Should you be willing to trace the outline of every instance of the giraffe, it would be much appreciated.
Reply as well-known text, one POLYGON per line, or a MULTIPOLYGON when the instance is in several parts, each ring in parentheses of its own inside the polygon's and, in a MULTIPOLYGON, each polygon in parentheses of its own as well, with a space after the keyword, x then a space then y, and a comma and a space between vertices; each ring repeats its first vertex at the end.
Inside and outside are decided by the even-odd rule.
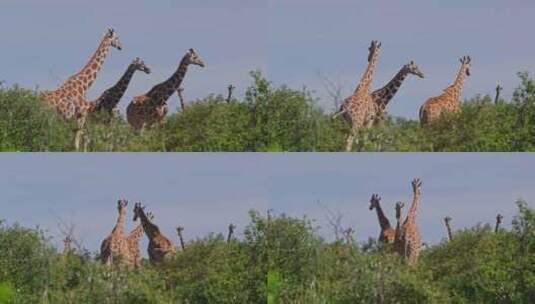
POLYGON ((143 229, 149 240, 148 250, 149 258, 152 264, 157 264, 163 262, 166 256, 175 252, 175 249, 173 245, 160 231, 159 227, 152 222, 148 217, 140 203, 139 202, 135 204, 134 211, 134 216, 133 220, 135 221, 140 218, 143 229))
POLYGON ((231 84, 227 87, 228 93, 226 100, 227 103, 230 103, 232 99, 233 92, 236 87, 233 85, 231 84))
POLYGON ((72 240, 72 239, 70 235, 67 235, 63 240, 64 246, 63 251, 63 255, 66 255, 72 251, 72 246, 71 248, 72 240))
POLYGON ((129 65, 125 72, 116 84, 103 92, 96 100, 92 101, 94 108, 95 112, 103 110, 107 112, 114 117, 116 117, 118 111, 117 106, 124 94, 133 76, 136 71, 141 71, 147 74, 151 73, 150 69, 144 62, 140 57, 136 57, 129 65))
POLYGON ((452 236, 451 221, 451 217, 447 216, 443 219, 447 230, 448 240, 451 241, 452 241, 452 236))
POLYGON ((184 227, 182 226, 178 226, 176 227, 177 235, 178 235, 181 247, 181 248, 184 252, 185 248, 185 243, 183 237, 183 233, 184 227))
POLYGON ((351 151, 356 136, 358 131, 363 128, 367 128, 371 127, 375 119, 375 106, 370 91, 370 85, 377 64, 381 46, 380 42, 373 40, 369 48, 368 65, 358 85, 353 94, 345 99, 338 112, 334 116, 342 115, 343 119, 351 124, 351 130, 346 141, 346 150, 347 152, 351 151))
POLYGON ((75 120, 76 124, 75 130, 74 145, 76 150, 80 150, 80 143, 83 141, 85 151, 87 148, 86 122, 88 113, 92 111, 93 105, 86 101, 85 97, 87 92, 94 82, 97 74, 101 69, 110 47, 121 50, 122 46, 118 36, 112 28, 109 28, 102 39, 98 48, 90 58, 87 64, 76 74, 70 77, 57 89, 53 91, 43 91, 40 95, 40 100, 44 103, 54 107, 59 114, 66 120, 75 120))
POLYGON ((413 196, 413 201, 405 220, 401 228, 400 235, 400 243, 397 250, 400 255, 408 259, 409 266, 410 265, 416 264, 418 260, 420 248, 422 243, 420 233, 416 223, 417 209, 420 202, 422 182, 418 179, 414 179, 412 182, 413 196))
MULTIPOLYGON (((136 269, 141 265, 141 256, 139 248, 139 241, 141 237, 144 233, 143 227, 140 222, 128 235, 126 239, 131 259, 132 259, 131 263, 136 269)), ((147 217, 152 221, 154 217, 151 212, 147 212, 147 217)))
POLYGON ((496 234, 499 230, 500 224, 502 223, 503 217, 501 214, 498 214, 496 217, 495 232, 496 234))
POLYGON ((101 255, 100 255, 102 263, 108 265, 115 263, 114 259, 118 257, 120 262, 124 264, 128 264, 131 260, 126 239, 124 235, 124 230, 126 210, 128 203, 125 199, 120 199, 117 203, 118 211, 119 215, 115 226, 110 234, 101 244, 101 255))
POLYGON ((408 75, 411 74, 415 75, 422 79, 426 77, 424 75, 414 61, 410 61, 409 63, 404 65, 388 84, 387 83, 384 87, 373 92, 371 95, 376 107, 375 111, 376 111, 374 124, 377 124, 384 120, 387 105, 397 92, 408 75))
POLYGON ((443 94, 439 96, 430 98, 421 106, 419 114, 421 124, 426 125, 433 121, 437 120, 444 112, 453 112, 455 113, 460 111, 460 98, 466 76, 470 76, 471 56, 465 56, 460 59, 461 65, 455 80, 454 83, 444 90, 443 94))
POLYGON ((377 214, 381 230, 379 237, 379 242, 389 243, 394 242, 395 232, 392 228, 388 219, 385 215, 380 205, 381 198, 376 194, 373 194, 370 200, 369 210, 375 209, 377 214))
POLYGON ((404 207, 404 203, 398 201, 396 204, 395 208, 396 212, 396 221, 397 221, 396 225, 394 241, 394 249, 397 251, 400 245, 401 237, 400 239, 401 233, 401 224, 402 208, 404 207))
POLYGON ((236 227, 233 223, 229 224, 228 228, 227 243, 230 243, 231 242, 233 233, 236 227))
POLYGON ((169 98, 180 86, 185 76, 189 65, 193 64, 204 68, 205 64, 197 53, 191 48, 183 57, 176 72, 169 78, 165 81, 153 87, 150 91, 143 95, 136 96, 127 107, 127 120, 134 130, 141 131, 145 127, 149 127, 156 122, 162 122, 168 110, 166 102, 169 98))

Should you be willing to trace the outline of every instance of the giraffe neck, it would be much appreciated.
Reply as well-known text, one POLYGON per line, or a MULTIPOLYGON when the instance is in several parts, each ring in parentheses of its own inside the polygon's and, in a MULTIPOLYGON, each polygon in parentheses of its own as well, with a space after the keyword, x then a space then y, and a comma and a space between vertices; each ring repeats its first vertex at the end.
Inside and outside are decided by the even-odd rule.
POLYGON ((166 102, 172 94, 177 91, 181 84, 187 71, 189 64, 187 60, 186 56, 184 56, 179 65, 178 69, 174 72, 172 76, 165 81, 152 88, 147 95, 150 97, 158 97, 150 100, 158 104, 162 104, 166 102))
POLYGON ((99 72, 108 53, 111 42, 105 36, 99 46, 89 60, 87 64, 83 67, 81 71, 69 79, 66 83, 72 82, 76 82, 81 85, 82 90, 84 90, 83 94, 85 95, 85 91, 87 91, 95 81, 97 73, 99 72))
POLYGON ((450 92, 452 96, 453 101, 457 103, 459 103, 459 99, 461 95, 464 84, 464 83, 466 76, 466 68, 463 64, 461 66, 454 82, 450 87, 450 92))
POLYGON ((361 91, 367 92, 369 91, 369 87, 376 67, 379 55, 379 50, 376 50, 372 55, 367 67, 363 75, 362 76, 359 84, 355 90, 355 94, 358 92, 363 92, 361 91))
POLYGON ((419 191, 416 191, 413 195, 413 201, 411 205, 410 209, 407 216, 406 222, 410 222, 414 223, 416 219, 417 214, 417 210, 420 200, 420 195, 419 191))
POLYGON ((385 215, 380 205, 378 205, 377 204, 376 209, 377 214, 381 229, 384 230, 391 228, 391 226, 388 219, 385 215))
POLYGON ((153 239, 157 236, 161 234, 160 233, 158 226, 157 226, 151 222, 149 218, 148 219, 144 211, 141 211, 140 215, 141 223, 142 226, 145 233, 149 239, 153 239))
POLYGON ((451 242, 452 238, 452 234, 451 227, 449 223, 450 222, 446 222, 446 226, 448 235, 448 238, 451 242))
POLYGON ((401 69, 394 77, 391 81, 382 88, 372 93, 373 98, 376 103, 383 108, 385 108, 389 102, 397 92, 408 75, 408 73, 405 68, 401 68, 401 69))
POLYGON ((130 232, 127 238, 127 241, 131 244, 137 244, 139 241, 144 232, 142 224, 139 224, 130 232))
POLYGON ((120 210, 116 225, 115 226, 112 232, 112 234, 116 234, 123 235, 124 233, 125 217, 126 213, 126 209, 121 209, 123 210, 120 210))
POLYGON ((133 76, 137 69, 136 69, 135 65, 131 64, 116 84, 105 91, 102 94, 96 101, 97 106, 98 105, 109 98, 110 104, 106 106, 114 107, 117 105, 123 96, 133 76))

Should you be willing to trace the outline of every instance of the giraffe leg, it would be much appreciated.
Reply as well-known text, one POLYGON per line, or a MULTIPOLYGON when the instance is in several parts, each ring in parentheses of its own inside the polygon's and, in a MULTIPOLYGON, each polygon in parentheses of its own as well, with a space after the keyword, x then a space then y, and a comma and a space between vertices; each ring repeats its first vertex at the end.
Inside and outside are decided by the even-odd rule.
POLYGON ((75 151, 79 151, 80 149, 81 136, 81 132, 79 129, 75 130, 74 143, 74 145, 75 151))

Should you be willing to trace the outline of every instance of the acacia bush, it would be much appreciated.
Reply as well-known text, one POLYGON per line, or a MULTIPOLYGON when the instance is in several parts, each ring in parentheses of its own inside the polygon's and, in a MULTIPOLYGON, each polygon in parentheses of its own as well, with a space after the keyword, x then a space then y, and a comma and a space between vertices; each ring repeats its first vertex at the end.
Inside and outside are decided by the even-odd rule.
MULTIPOLYGON (((169 115, 162 124, 156 125, 140 134, 133 132, 122 116, 108 124, 109 118, 96 115, 89 121, 90 151, 320 151, 342 151, 345 145, 345 138, 350 126, 339 117, 333 120, 332 115, 321 108, 317 99, 307 89, 295 90, 283 85, 278 87, 269 82, 259 71, 251 73, 252 83, 246 90, 243 98, 235 98, 228 104, 221 95, 213 95, 194 101, 184 110, 169 115)), ((535 151, 535 81, 526 73, 519 73, 521 82, 510 101, 501 99, 496 105, 489 96, 476 96, 463 102, 459 114, 444 115, 441 119, 425 128, 421 127, 418 121, 390 116, 382 123, 372 129, 360 131, 356 151, 535 151)), ((42 105, 37 98, 38 92, 15 86, 11 88, 0 87, 0 151, 73 151, 73 125, 59 118, 52 109, 42 105)))
POLYGON ((269 269, 268 276, 269 298, 272 303, 531 303, 535 297, 535 210, 528 208, 526 202, 518 201, 519 213, 512 222, 512 230, 501 229, 496 233, 487 225, 479 225, 455 232, 451 242, 445 239, 438 244, 426 247, 422 250, 420 261, 415 267, 408 266, 393 252, 391 247, 379 244, 374 240, 363 243, 356 242, 348 238, 340 238, 333 241, 327 241, 319 236, 312 220, 295 218, 283 215, 273 216, 269 219, 269 269))
POLYGON ((81 250, 75 250, 67 254, 59 253, 41 230, 24 228, 16 224, 11 226, 0 224, 0 303, 246 303, 265 303, 267 299, 265 281, 266 276, 265 267, 261 265, 266 249, 262 238, 265 219, 259 213, 251 212, 251 221, 244 231, 244 239, 234 239, 228 244, 221 234, 213 234, 188 242, 184 251, 179 250, 177 254, 161 265, 155 266, 143 259, 140 269, 127 269, 116 267, 106 267, 97 260, 97 255, 81 250))

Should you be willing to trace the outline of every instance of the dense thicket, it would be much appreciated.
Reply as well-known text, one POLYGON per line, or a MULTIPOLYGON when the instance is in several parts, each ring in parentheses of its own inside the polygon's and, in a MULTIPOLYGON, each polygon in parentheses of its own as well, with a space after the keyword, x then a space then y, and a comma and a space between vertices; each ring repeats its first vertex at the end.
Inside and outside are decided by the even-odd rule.
POLYGON ((251 221, 244 231, 243 240, 234 239, 228 244, 221 234, 208 236, 188 242, 184 251, 180 251, 162 265, 153 266, 144 260, 141 269, 133 270, 105 267, 96 260, 97 255, 80 250, 75 250, 65 255, 57 251, 41 230, 24 228, 18 225, 8 226, 0 222, 0 303, 188 303, 266 303, 266 276, 265 219, 255 212, 251 212, 251 221))
MULTIPOLYGON (((252 72, 253 83, 246 91, 244 97, 227 103, 222 96, 211 96, 192 102, 186 109, 169 115, 163 124, 154 127, 140 135, 133 133, 123 117, 110 124, 102 123, 106 120, 98 116, 90 121, 90 150, 95 151, 342 151, 344 146, 344 138, 348 131, 348 125, 339 118, 335 119, 318 106, 318 100, 307 90, 295 90, 285 86, 275 87, 258 72, 252 72)), ((389 117, 381 126, 362 132, 359 136, 358 151, 535 151, 535 81, 526 73, 519 73, 521 82, 511 100, 500 100, 497 104, 488 96, 476 96, 463 102, 461 114, 444 116, 440 121, 425 129, 421 128, 417 121, 394 117, 389 117)), ((69 151, 73 149, 72 134, 73 125, 58 118, 54 111, 41 105, 36 92, 14 86, 10 88, 0 87, 0 151, 69 151)))
MULTIPOLYGON (((419 263, 415 267, 408 266, 387 246, 382 246, 373 240, 362 244, 345 237, 334 241, 327 241, 318 236, 317 229, 310 220, 288 217, 283 215, 270 217, 268 225, 268 259, 269 263, 268 290, 270 303, 482 303, 532 303, 535 298, 535 210, 528 208, 525 202, 519 201, 519 214, 512 222, 512 230, 501 229, 497 233, 488 225, 479 225, 455 232, 451 243, 445 239, 440 243, 423 249, 419 263)), ((437 226, 442 224, 437 219, 437 226)))

